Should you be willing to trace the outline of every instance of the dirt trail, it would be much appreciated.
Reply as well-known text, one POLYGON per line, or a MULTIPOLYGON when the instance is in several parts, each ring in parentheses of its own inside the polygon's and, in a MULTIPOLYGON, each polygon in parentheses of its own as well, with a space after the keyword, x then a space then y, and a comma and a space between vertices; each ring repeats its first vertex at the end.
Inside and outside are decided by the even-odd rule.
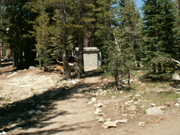
MULTIPOLYGON (((95 108, 92 106, 95 104, 88 104, 92 97, 92 96, 86 93, 98 88, 101 84, 107 84, 108 81, 112 81, 111 79, 103 81, 100 76, 90 76, 81 80, 67 81, 58 81, 63 77, 59 74, 45 73, 41 73, 36 69, 33 70, 22 71, 17 74, 13 75, 12 77, 8 77, 9 74, 0 76, 0 87, 1 85, 0 95, 3 95, 3 93, 9 93, 10 99, 8 100, 0 100, 2 112, 0 112, 0 130, 4 129, 8 134, 29 135, 97 135, 111 135, 109 134, 118 135, 169 135, 167 134, 176 135, 180 135, 180 129, 179 127, 180 123, 180 108, 173 108, 162 115, 166 118, 159 123, 150 123, 143 127, 137 126, 141 119, 133 119, 128 122, 124 124, 120 124, 117 128, 113 128, 107 129, 102 128, 102 123, 98 122, 98 117, 94 114, 95 108), (42 114, 38 115, 34 114, 30 115, 27 113, 32 110, 38 111, 37 105, 44 105, 47 107, 41 110, 42 114), (18 117, 25 121, 23 124, 17 126, 16 124, 18 117), (51 99, 50 97, 50 96, 54 90, 56 93, 51 99), (16 97, 12 101, 12 94, 16 97), (11 129, 6 129, 9 125, 11 126, 11 129), (16 83, 16 85, 8 85, 8 84, 16 83), (5 103, 10 105, 4 107, 5 103), (65 86, 65 89, 60 89, 65 86), (27 86, 31 84, 32 86, 27 86)), ((122 97, 119 99, 113 99, 105 100, 101 99, 101 102, 106 105, 111 104, 113 105, 121 100, 126 97, 122 97)), ((110 107, 108 112, 112 113, 110 107)))

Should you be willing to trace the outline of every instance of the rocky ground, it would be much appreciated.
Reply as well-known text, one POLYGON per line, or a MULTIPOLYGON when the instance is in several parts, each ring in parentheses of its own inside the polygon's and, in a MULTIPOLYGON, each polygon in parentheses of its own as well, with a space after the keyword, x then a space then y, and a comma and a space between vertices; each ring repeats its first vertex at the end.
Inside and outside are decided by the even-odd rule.
MULTIPOLYGON (((179 127, 180 123, 180 105, 179 82, 144 82, 138 78, 143 74, 143 71, 133 71, 131 81, 133 88, 132 90, 123 90, 115 88, 113 78, 102 78, 101 74, 94 71, 87 71, 87 77, 82 79, 62 80, 62 75, 57 70, 45 73, 40 71, 36 68, 32 67, 27 69, 16 71, 10 66, 5 66, 0 69, 1 74, 0 77, 0 134, 6 134, 29 135, 33 134, 42 135, 50 134, 65 135, 107 135, 111 134, 116 135, 166 135, 170 134, 173 135, 179 135, 180 131, 179 127)), ((127 83, 125 79, 123 83, 127 83)))

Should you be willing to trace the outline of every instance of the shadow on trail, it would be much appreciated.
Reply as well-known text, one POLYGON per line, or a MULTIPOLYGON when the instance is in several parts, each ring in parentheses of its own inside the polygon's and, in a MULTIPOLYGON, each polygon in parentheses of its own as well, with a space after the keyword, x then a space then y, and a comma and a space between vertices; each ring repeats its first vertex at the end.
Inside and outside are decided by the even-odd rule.
MULTIPOLYGON (((38 95, 33 95, 33 96, 23 100, 11 103, 12 104, 5 104, 0 106, 0 132, 4 131, 9 132, 16 128, 21 127, 25 130, 29 128, 37 128, 37 129, 54 124, 52 123, 45 123, 41 124, 42 121, 49 121, 49 120, 61 115, 64 116, 69 114, 69 113, 63 110, 61 112, 55 113, 53 112, 56 108, 55 104, 53 104, 54 102, 67 100, 72 98, 91 98, 91 95, 75 96, 73 97, 74 94, 80 93, 84 93, 84 91, 92 86, 97 84, 95 83, 92 84, 79 84, 69 88, 60 87, 55 89, 50 89, 47 91, 38 95), (42 114, 39 115, 35 113, 37 110, 41 110, 42 114), (46 107, 40 109, 39 106, 40 106, 43 105, 46 107), (28 114, 33 110, 34 110, 33 114, 28 114), (87 89, 83 90, 83 88, 87 89)), ((81 128, 87 128, 89 127, 79 126, 82 125, 77 123, 73 125, 64 125, 64 127, 63 128, 53 129, 41 132, 33 133, 34 134, 42 134, 46 133, 50 134, 58 132, 70 131, 75 130, 81 128)), ((97 73, 91 72, 87 72, 88 77, 96 76, 100 75, 97 73)))
MULTIPOLYGON (((90 127, 86 126, 83 126, 81 125, 85 123, 75 123, 76 124, 64 125, 62 126, 57 128, 53 128, 49 130, 38 131, 36 132, 22 133, 17 134, 20 135, 41 135, 48 134, 48 135, 57 133, 66 132, 68 133, 70 131, 74 131, 78 129, 87 129, 90 127)), ((88 122, 87 121, 86 123, 88 126, 88 122)), ((89 122, 93 122, 94 121, 89 121, 89 122)))

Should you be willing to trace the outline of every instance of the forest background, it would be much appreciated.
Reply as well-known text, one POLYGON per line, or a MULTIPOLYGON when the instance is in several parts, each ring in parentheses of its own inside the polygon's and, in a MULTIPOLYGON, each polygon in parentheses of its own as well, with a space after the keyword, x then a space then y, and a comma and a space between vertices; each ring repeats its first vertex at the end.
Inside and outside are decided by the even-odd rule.
POLYGON ((176 63, 179 63, 180 55, 180 35, 180 0, 143 0, 143 5, 141 9, 142 15, 135 4, 136 0, 0 0, 0 11, 1 25, 0 34, 3 44, 7 49, 9 46, 12 51, 13 61, 13 66, 19 69, 27 68, 33 65, 39 65, 40 69, 45 71, 46 67, 58 59, 63 61, 64 77, 67 79, 71 78, 71 69, 68 63, 68 56, 75 54, 74 50, 75 47, 79 47, 77 64, 77 78, 84 76, 83 47, 98 47, 102 53, 103 61, 103 65, 98 69, 105 73, 105 75, 113 75, 115 78, 117 86, 123 87, 121 79, 126 77, 130 87, 131 68, 139 68, 147 70, 146 79, 156 80, 159 79, 163 80, 168 78, 170 73, 177 69, 176 63))

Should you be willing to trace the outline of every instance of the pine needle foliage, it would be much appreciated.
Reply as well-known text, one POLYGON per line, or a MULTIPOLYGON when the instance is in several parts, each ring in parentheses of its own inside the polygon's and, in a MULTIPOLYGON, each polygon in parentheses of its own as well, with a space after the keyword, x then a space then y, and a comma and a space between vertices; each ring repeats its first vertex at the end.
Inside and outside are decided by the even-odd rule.
POLYGON ((143 13, 144 11, 142 34, 144 37, 142 40, 143 50, 144 54, 141 60, 142 60, 143 63, 145 68, 149 70, 150 73, 149 76, 155 78, 162 78, 162 77, 165 72, 165 66, 170 66, 170 64, 167 58, 172 58, 175 50, 174 45, 175 36, 174 25, 175 17, 173 11, 173 4, 171 0, 144 0, 144 6, 142 7, 143 13))

